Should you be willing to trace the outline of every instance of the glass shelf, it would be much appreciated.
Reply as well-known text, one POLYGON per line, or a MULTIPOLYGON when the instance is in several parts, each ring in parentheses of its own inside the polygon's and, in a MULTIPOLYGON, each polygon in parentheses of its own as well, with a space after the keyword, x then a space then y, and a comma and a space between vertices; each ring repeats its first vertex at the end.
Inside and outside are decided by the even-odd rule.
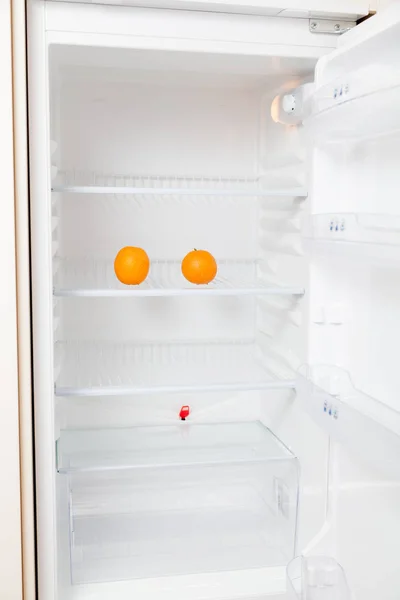
POLYGON ((307 190, 301 186, 286 188, 274 188, 263 186, 262 178, 231 178, 223 177, 215 178, 193 177, 144 176, 130 175, 107 175, 95 173, 88 173, 72 172, 70 173, 62 173, 59 178, 60 182, 53 183, 52 191, 67 194, 99 194, 145 196, 201 196, 206 197, 213 196, 250 197, 254 196, 267 197, 281 196, 286 197, 307 197, 307 190))
POLYGON ((156 426, 143 426, 117 429, 85 430, 62 430, 57 443, 57 470, 61 473, 96 472, 100 471, 183 466, 286 460, 294 458, 292 452, 267 428, 259 422, 196 424, 180 421, 176 425, 156 426))
POLYGON ((150 296, 217 295, 221 296, 244 295, 265 295, 300 296, 304 295, 304 288, 297 286, 288 287, 272 285, 257 276, 257 263, 253 261, 218 261, 218 274, 214 281, 207 285, 194 285, 187 281, 181 273, 181 263, 177 261, 151 261, 151 267, 149 275, 142 284, 135 286, 127 286, 120 283, 115 276, 112 262, 96 260, 59 260, 55 276, 54 296, 63 297, 117 297, 150 296))
POLYGON ((335 439, 351 448, 361 459, 375 465, 389 475, 400 478, 400 412, 355 388, 348 373, 338 367, 326 365, 311 366, 297 381, 297 396, 302 406, 319 425, 326 430, 335 439))
POLYGON ((76 584, 219 571, 284 566, 293 556, 296 532, 299 477, 298 459, 260 422, 198 424, 177 422, 177 425, 100 430, 63 430, 57 443, 57 462, 61 480, 68 494, 69 502, 65 521, 71 525, 69 534, 72 581, 76 584))
POLYGON ((325 214, 315 214, 310 217, 306 230, 306 234, 312 249, 314 244, 316 252, 325 251, 329 253, 343 254, 348 257, 353 256, 368 259, 396 261, 400 259, 400 216, 384 214, 352 213, 327 213, 325 214))
POLYGON ((161 343, 147 344, 87 342, 57 342, 55 350, 56 377, 55 392, 57 396, 113 396, 177 392, 237 391, 288 388, 295 388, 294 372, 275 356, 270 357, 262 352, 258 346, 251 341, 237 342, 185 343, 165 344, 161 343))

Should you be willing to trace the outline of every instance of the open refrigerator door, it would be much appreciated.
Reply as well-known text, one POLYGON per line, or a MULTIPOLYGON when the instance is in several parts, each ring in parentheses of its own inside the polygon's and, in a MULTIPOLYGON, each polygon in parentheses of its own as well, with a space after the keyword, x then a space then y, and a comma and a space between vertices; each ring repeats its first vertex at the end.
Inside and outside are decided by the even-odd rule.
MULTIPOLYGON (((396 197, 400 182, 397 160, 400 144, 398 103, 400 64, 400 4, 396 1, 387 10, 342 37, 337 50, 320 60, 317 67, 311 114, 304 124, 309 137, 312 169, 309 190, 310 213, 304 223, 304 247, 310 258, 310 327, 308 368, 301 369, 297 390, 299 400, 308 414, 330 435, 331 456, 328 483, 327 523, 324 531, 304 552, 306 562, 321 554, 329 554, 344 567, 350 587, 357 598, 395 598, 398 593, 399 517, 397 508, 400 496, 399 446, 400 414, 396 360, 396 349, 400 323, 398 262, 399 258, 399 205, 396 197)), ((300 597, 315 598, 317 591, 307 583, 300 597)))

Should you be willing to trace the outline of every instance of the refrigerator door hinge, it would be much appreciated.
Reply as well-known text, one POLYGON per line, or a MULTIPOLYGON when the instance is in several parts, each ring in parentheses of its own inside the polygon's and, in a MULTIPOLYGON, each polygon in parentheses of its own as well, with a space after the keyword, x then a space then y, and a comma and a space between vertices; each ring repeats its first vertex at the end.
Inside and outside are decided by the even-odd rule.
POLYGON ((309 19, 309 29, 311 33, 340 35, 348 31, 356 26, 356 22, 354 21, 325 20, 321 19, 314 19, 309 19))

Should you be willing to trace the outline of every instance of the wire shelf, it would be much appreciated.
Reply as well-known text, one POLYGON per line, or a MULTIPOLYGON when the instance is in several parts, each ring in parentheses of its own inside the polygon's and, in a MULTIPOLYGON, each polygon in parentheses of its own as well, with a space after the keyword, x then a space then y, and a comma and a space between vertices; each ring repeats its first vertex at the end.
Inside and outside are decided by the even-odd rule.
POLYGON ((288 378, 278 379, 273 373, 268 368, 267 359, 258 346, 251 341, 244 340, 239 342, 177 343, 152 343, 144 344, 97 342, 56 342, 56 376, 55 392, 57 396, 118 396, 142 394, 181 392, 235 391, 288 388, 294 388, 296 384, 289 369, 285 368, 284 373, 288 378))
POLYGON ((86 260, 60 260, 55 276, 54 295, 61 297, 114 297, 159 296, 207 295, 265 295, 300 296, 304 295, 304 288, 298 286, 282 287, 270 284, 258 276, 256 261, 218 261, 218 273, 216 278, 207 285, 197 285, 189 283, 182 275, 180 261, 152 261, 150 273, 146 280, 141 284, 136 286, 128 286, 119 282, 115 275, 112 262, 108 261, 84 259, 86 260))
POLYGON ((120 175, 108 175, 93 173, 65 172, 59 177, 60 181, 53 184, 52 191, 69 194, 101 194, 166 196, 230 196, 239 197, 260 196, 307 197, 307 190, 302 186, 297 186, 286 188, 281 187, 275 188, 263 186, 261 178, 231 178, 223 177, 217 178, 191 177, 120 175))

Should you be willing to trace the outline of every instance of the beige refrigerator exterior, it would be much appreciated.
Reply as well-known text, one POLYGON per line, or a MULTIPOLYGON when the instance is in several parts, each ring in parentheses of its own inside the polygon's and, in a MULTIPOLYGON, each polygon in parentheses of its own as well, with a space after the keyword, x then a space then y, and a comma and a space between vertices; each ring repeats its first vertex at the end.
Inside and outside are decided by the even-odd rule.
POLYGON ((33 486, 32 415, 30 336, 31 329, 30 314, 29 229, 27 159, 27 136, 25 4, 24 0, 3 0, 0 4, 0 74, 2 85, 0 96, 0 173, 2 184, 0 230, 0 270, 1 278, 0 315, 0 378, 2 383, 0 430, 0 467, 2 474, 2 484, 0 494, 0 599, 5 600, 32 600, 35 596, 34 509, 33 486))

